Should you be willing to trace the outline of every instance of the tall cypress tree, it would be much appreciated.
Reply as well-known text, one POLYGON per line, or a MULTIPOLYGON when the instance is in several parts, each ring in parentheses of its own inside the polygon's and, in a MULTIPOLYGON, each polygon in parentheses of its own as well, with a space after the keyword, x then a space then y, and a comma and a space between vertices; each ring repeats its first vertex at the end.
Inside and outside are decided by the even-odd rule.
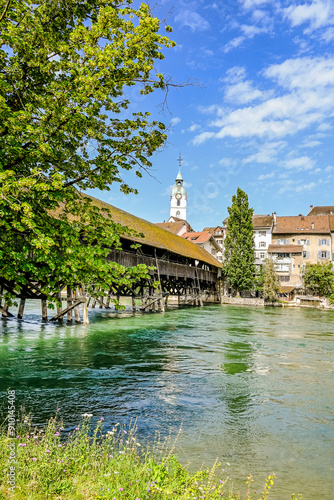
POLYGON ((227 224, 227 232, 224 244, 225 246, 225 271, 231 286, 237 291, 237 295, 240 296, 240 291, 253 289, 255 279, 255 265, 254 248, 253 231, 254 227, 252 221, 253 209, 249 208, 248 197, 239 187, 236 194, 232 198, 232 206, 228 208, 229 216, 227 224))

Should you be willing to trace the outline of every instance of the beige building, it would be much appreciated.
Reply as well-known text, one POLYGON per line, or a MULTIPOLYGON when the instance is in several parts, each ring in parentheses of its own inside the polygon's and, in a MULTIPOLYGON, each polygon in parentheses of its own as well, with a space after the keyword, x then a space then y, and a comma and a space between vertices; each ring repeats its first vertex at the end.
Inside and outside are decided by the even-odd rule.
POLYGON ((206 231, 202 232, 191 232, 185 233, 181 236, 189 241, 190 241, 203 248, 218 260, 217 257, 218 253, 222 251, 219 245, 216 241, 212 234, 206 231))
POLYGON ((269 248, 269 252, 272 256, 276 264, 276 269, 282 283, 292 285, 299 288, 302 284, 302 275, 303 267, 307 264, 324 263, 332 261, 334 252, 332 228, 334 225, 330 215, 310 215, 306 216, 298 215, 300 216, 275 217, 272 238, 272 244, 269 248))
POLYGON ((218 226, 214 227, 205 227, 202 232, 207 232, 211 234, 213 236, 220 248, 220 251, 218 251, 216 257, 219 261, 223 261, 223 252, 224 236, 223 227, 221 226, 218 226))

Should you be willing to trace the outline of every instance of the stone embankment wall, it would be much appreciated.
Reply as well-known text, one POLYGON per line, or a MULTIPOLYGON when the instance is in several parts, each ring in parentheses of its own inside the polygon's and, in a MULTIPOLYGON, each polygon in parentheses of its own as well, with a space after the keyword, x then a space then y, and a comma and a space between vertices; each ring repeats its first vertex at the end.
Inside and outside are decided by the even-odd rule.
POLYGON ((258 298, 250 298, 236 297, 222 296, 221 304, 226 304, 239 305, 252 306, 264 306, 264 299, 258 298))

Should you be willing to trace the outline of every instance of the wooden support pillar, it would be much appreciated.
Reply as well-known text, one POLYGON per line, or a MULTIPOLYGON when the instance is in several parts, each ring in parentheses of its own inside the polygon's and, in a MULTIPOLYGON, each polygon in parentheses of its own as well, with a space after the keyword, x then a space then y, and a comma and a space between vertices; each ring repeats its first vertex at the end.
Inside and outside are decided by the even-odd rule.
POLYGON ((47 303, 46 299, 42 299, 41 301, 42 317, 42 321, 47 321, 48 317, 47 316, 47 303))
POLYGON ((135 298, 136 297, 132 296, 132 308, 133 312, 136 312, 136 305, 135 298))
MULTIPOLYGON (((81 322, 79 306, 78 305, 74 307, 74 315, 75 321, 77 324, 81 324, 81 322)), ((76 299, 79 296, 78 289, 76 289, 74 293, 76 299)))
MULTIPOLYGON (((72 293, 72 289, 68 286, 67 287, 67 308, 71 306, 73 301, 72 298, 73 297, 72 293)), ((67 323, 72 323, 73 315, 73 311, 72 309, 67 312, 67 323)))
POLYGON ((21 298, 20 301, 18 312, 17 318, 20 319, 24 318, 23 317, 23 315, 25 304, 26 299, 25 298, 21 298))
POLYGON ((106 308, 110 308, 110 292, 109 290, 107 297, 105 306, 106 308))
MULTIPOLYGON (((61 303, 60 304, 59 306, 57 302, 57 315, 61 313, 62 309, 61 293, 60 291, 57 295, 57 301, 61 303)), ((61 324, 63 323, 63 318, 62 316, 58 318, 58 323, 61 324)))
POLYGON ((2 310, 2 318, 7 318, 9 316, 9 312, 8 311, 9 307, 7 302, 5 302, 3 307, 2 310))
POLYGON ((159 265, 156 252, 156 248, 154 249, 155 255, 156 264, 158 279, 159 284, 158 288, 158 292, 161 296, 161 299, 158 304, 158 309, 160 305, 160 308, 161 312, 165 312, 165 308, 163 300, 162 292, 161 279, 160 274, 159 265))
POLYGON ((89 324, 89 320, 87 304, 87 300, 85 300, 82 305, 83 311, 83 324, 89 324))
POLYGON ((199 298, 199 302, 201 307, 203 307, 203 302, 201 292, 200 282, 199 280, 197 267, 196 266, 195 270, 197 282, 199 298))

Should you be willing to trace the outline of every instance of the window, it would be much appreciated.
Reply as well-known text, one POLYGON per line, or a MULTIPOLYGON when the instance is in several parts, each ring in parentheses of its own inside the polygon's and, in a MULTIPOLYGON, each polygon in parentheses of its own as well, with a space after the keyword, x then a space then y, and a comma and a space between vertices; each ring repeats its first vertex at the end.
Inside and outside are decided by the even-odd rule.
POLYGON ((298 240, 297 243, 299 245, 310 245, 310 240, 302 239, 300 240, 298 240))
POLYGON ((216 240, 218 244, 222 246, 223 242, 223 240, 219 240, 221 239, 217 240, 216 240))
POLYGON ((176 217, 180 217, 180 211, 177 211, 176 213, 176 217))
POLYGON ((216 250, 214 249, 211 250, 212 255, 215 255, 216 254, 216 250))
POLYGON ((310 252, 308 251, 303 251, 303 258, 305 258, 309 259, 310 257, 310 252))
POLYGON ((265 248, 266 246, 266 242, 261 241, 260 244, 260 248, 265 248))
POLYGON ((330 259, 330 252, 328 251, 318 251, 318 258, 323 259, 330 259))
POLYGON ((277 239, 277 244, 281 244, 283 245, 285 244, 289 244, 289 239, 279 239, 278 241, 277 239))
POLYGON ((265 258, 265 253, 264 252, 260 252, 260 258, 263 259, 265 258))
POLYGON ((280 276, 279 278, 281 282, 289 282, 290 280, 290 276, 280 276))
POLYGON ((266 231, 259 231, 259 235, 262 236, 264 236, 265 238, 266 234, 266 231))
POLYGON ((318 244, 319 242, 319 246, 329 246, 329 239, 319 239, 318 244))
POLYGON ((177 202, 177 206, 180 206, 180 200, 178 198, 177 202))
POLYGON ((221 233, 221 231, 215 231, 214 235, 215 234, 216 235, 220 235, 221 233))

